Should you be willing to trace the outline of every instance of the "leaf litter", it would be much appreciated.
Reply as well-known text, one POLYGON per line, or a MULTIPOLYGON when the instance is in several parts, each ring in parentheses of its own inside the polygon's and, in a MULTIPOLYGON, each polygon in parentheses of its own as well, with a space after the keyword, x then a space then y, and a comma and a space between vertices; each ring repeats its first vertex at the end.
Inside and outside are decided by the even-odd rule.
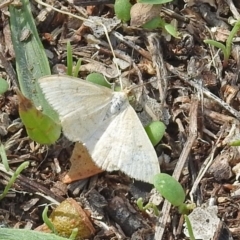
MULTIPOLYGON (((148 104, 140 110, 140 115, 147 107, 152 112, 155 107, 157 118, 168 121, 167 130, 162 142, 155 148, 161 160, 161 171, 169 173, 179 180, 186 192, 191 192, 188 197, 200 206, 213 198, 217 207, 217 214, 215 211, 213 218, 217 215, 221 220, 217 229, 212 229, 215 233, 213 240, 221 239, 221 230, 228 233, 228 239, 238 239, 240 226, 239 211, 239 196, 238 167, 240 160, 238 147, 229 146, 229 142, 237 138, 239 127, 239 82, 238 77, 239 63, 238 46, 238 42, 233 43, 233 52, 226 68, 222 67, 222 53, 204 44, 203 40, 214 36, 218 39, 224 41, 228 32, 232 27, 226 23, 227 18, 237 16, 240 8, 239 3, 228 1, 227 6, 221 1, 186 1, 186 6, 169 3, 161 8, 161 14, 167 22, 175 17, 178 21, 178 30, 183 33, 179 39, 172 38, 168 41, 161 37, 161 31, 155 31, 153 35, 139 28, 131 28, 125 25, 117 25, 108 30, 114 50, 122 50, 117 57, 126 61, 127 55, 133 64, 121 73, 133 84, 141 85, 144 99, 150 98, 157 107, 148 104), (156 88, 147 83, 153 76, 157 78, 156 88), (149 65, 144 64, 144 59, 150 60, 155 71, 149 71, 149 65), (129 40, 133 36, 139 36, 133 41, 129 40), (117 31, 118 37, 114 37, 117 31)), ((0 202, 1 213, 0 221, 9 227, 23 228, 27 226, 32 229, 42 224, 41 214, 43 210, 36 202, 46 202, 45 195, 60 203, 70 195, 80 202, 83 208, 90 213, 93 224, 98 230, 95 235, 95 239, 107 239, 118 238, 135 239, 141 235, 141 239, 184 239, 181 217, 166 201, 159 204, 159 208, 163 210, 160 220, 150 212, 141 213, 134 202, 141 196, 147 204, 152 187, 141 182, 136 182, 119 172, 108 173, 106 172, 83 181, 68 184, 68 192, 59 195, 50 191, 57 181, 63 179, 69 169, 73 145, 62 137, 57 143, 47 148, 30 140, 23 128, 17 129, 10 132, 8 128, 18 117, 15 92, 8 90, 0 99, 1 110, 0 117, 1 140, 5 147, 10 166, 14 170, 22 161, 31 160, 31 166, 23 172, 7 197, 0 202), (169 217, 179 219, 179 223, 167 222, 169 217), (34 196, 38 201, 28 201, 34 196), (161 227, 157 224, 161 221, 161 227)), ((66 63, 66 41, 71 41, 75 60, 81 57, 84 67, 79 74, 84 79, 89 72, 99 72, 111 79, 118 77, 113 68, 111 77, 101 66, 113 66, 113 57, 104 34, 100 34, 96 45, 85 34, 92 34, 97 29, 87 26, 78 31, 82 27, 82 23, 40 6, 33 2, 34 16, 38 23, 37 28, 40 36, 50 36, 42 39, 45 48, 53 54, 50 60, 51 67, 59 63, 66 63), (39 17, 44 9, 46 18, 39 17)), ((94 5, 90 12, 93 16, 105 20, 114 21, 113 5, 94 5)), ((59 7, 66 8, 71 12, 84 13, 88 7, 79 5, 79 0, 62 7, 60 2, 54 2, 59 7)), ((8 66, 14 66, 14 56, 11 51, 0 51, 8 59, 8 66)), ((6 29, 1 37, 1 41, 6 49, 12 49, 11 43, 7 40, 6 29)), ((6 184, 10 175, 1 170, 0 175, 2 189, 6 184)), ((4 78, 9 73, 6 63, 0 73, 4 78)), ((9 16, 2 13, 7 26, 9 16)), ((23 41, 30 41, 32 36, 23 38, 23 41)))

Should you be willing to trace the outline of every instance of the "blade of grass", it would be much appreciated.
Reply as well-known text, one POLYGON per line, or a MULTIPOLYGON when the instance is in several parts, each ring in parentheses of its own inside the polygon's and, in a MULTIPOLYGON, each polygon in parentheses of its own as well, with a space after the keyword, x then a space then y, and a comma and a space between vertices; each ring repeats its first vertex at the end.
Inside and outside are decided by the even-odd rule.
POLYGON ((187 215, 184 215, 185 221, 187 225, 188 232, 189 234, 190 240, 195 240, 195 239, 192 227, 191 223, 187 215))
POLYGON ((42 213, 42 218, 44 222, 48 227, 54 234, 57 234, 57 232, 53 224, 50 219, 49 219, 47 214, 48 210, 48 205, 46 205, 42 213))
POLYGON ((37 80, 41 77, 46 75, 50 75, 51 73, 47 57, 46 56, 44 48, 39 38, 38 34, 33 17, 31 11, 30 4, 28 0, 22 0, 22 7, 18 9, 12 6, 9 7, 10 15, 10 24, 13 44, 15 52, 16 58, 16 66, 20 88, 23 94, 28 98, 32 100, 37 107, 41 106, 44 113, 50 117, 55 121, 58 121, 58 117, 57 114, 47 102, 44 97, 42 93, 37 80), (28 29, 31 35, 27 39, 22 39, 21 34, 24 29, 28 29))
POLYGON ((67 43, 67 75, 72 76, 73 64, 72 48, 72 47, 69 41, 67 43))
POLYGON ((214 46, 220 49, 225 53, 226 53, 226 46, 223 44, 214 40, 209 39, 206 39, 205 41, 204 39, 204 43, 213 45, 214 46))
POLYGON ((80 70, 81 63, 81 59, 78 59, 76 66, 75 66, 73 75, 74 77, 78 77, 78 74, 80 70))
POLYGON ((13 174, 11 178, 8 183, 3 192, 0 196, 0 200, 2 200, 7 194, 11 186, 12 186, 16 179, 20 174, 23 170, 29 166, 29 162, 25 161, 27 162, 23 162, 17 169, 13 174))
POLYGON ((233 39, 235 35, 239 31, 240 27, 240 20, 238 20, 235 24, 229 35, 228 39, 227 37, 226 46, 226 54, 229 59, 229 57, 231 52, 233 39))

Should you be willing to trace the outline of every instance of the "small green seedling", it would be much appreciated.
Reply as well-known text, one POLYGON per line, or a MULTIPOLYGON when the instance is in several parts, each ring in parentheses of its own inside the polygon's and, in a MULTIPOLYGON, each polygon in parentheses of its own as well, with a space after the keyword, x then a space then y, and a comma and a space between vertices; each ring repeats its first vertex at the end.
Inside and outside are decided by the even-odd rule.
POLYGON ((223 67, 225 67, 227 66, 231 51, 231 47, 233 39, 233 38, 238 31, 239 31, 240 27, 240 20, 235 23, 235 24, 226 41, 226 45, 223 44, 217 41, 209 39, 204 40, 205 43, 212 45, 222 50, 223 52, 224 58, 223 63, 223 67))
POLYGON ((156 205, 152 203, 147 203, 144 207, 143 204, 143 199, 141 198, 139 198, 136 203, 137 203, 137 205, 139 209, 139 210, 144 211, 146 211, 148 209, 153 209, 154 214, 157 216, 161 215, 160 214, 158 209, 156 205))
POLYGON ((180 183, 170 175, 163 173, 159 173, 161 174, 158 174, 153 177, 153 183, 155 188, 159 191, 162 196, 170 202, 173 206, 178 207, 180 213, 184 213, 188 212, 187 205, 184 203, 185 199, 185 193, 180 183))
POLYGON ((6 80, 5 80, 2 78, 0 78, 0 95, 2 95, 9 89, 9 85, 6 80))
POLYGON ((80 69, 81 63, 81 59, 78 59, 76 66, 74 66, 74 73, 73 70, 73 62, 72 47, 70 43, 71 42, 67 42, 67 75, 77 77, 80 69))
POLYGON ((48 210, 48 205, 46 205, 42 213, 42 217, 43 221, 51 231, 53 233, 57 235, 58 234, 53 224, 49 218, 47 214, 48 210))
MULTIPOLYGON (((23 162, 17 169, 13 174, 8 183, 3 191, 0 196, 0 200, 2 200, 7 194, 9 190, 16 180, 18 176, 19 176, 21 172, 29 166, 29 162, 25 161, 27 162, 23 162)), ((1 237, 0 239, 2 239, 1 237)))
POLYGON ((154 18, 149 21, 143 25, 142 26, 144 29, 153 30, 157 28, 159 28, 163 29, 168 33, 174 37, 177 38, 179 34, 174 26, 171 24, 166 23, 160 16, 158 16, 154 18))
POLYGON ((146 126, 145 125, 145 130, 148 135, 149 138, 153 145, 154 146, 156 146, 161 140, 164 135, 166 128, 166 127, 163 122, 157 121, 153 121, 155 122, 152 122, 146 126))
MULTIPOLYGON (((67 75, 71 76, 78 77, 78 74, 80 69, 81 63, 81 59, 79 59, 76 65, 76 66, 73 67, 73 61, 72 48, 70 43, 68 41, 67 46, 67 75), (74 71, 73 73, 73 69, 74 67, 74 71)), ((101 73, 90 73, 86 78, 86 80, 96 84, 110 88, 111 88, 111 86, 105 78, 101 73)))
POLYGON ((72 231, 72 232, 69 238, 71 240, 75 240, 78 234, 78 230, 79 232, 78 228, 74 228, 72 231))
POLYGON ((192 229, 191 224, 188 218, 185 214, 188 214, 189 210, 194 208, 193 207, 193 203, 188 205, 184 203, 185 199, 185 194, 184 190, 181 185, 176 179, 169 175, 164 173, 161 173, 154 176, 153 181, 154 186, 166 200, 168 200, 173 206, 178 207, 178 210, 180 214, 184 214, 185 220, 188 228, 189 234, 191 240, 195 240, 192 229))
POLYGON ((130 0, 116 0, 114 6, 114 10, 117 17, 119 19, 123 22, 125 22, 129 21, 131 17, 130 14, 130 10, 132 6, 132 4, 128 1, 130 0))

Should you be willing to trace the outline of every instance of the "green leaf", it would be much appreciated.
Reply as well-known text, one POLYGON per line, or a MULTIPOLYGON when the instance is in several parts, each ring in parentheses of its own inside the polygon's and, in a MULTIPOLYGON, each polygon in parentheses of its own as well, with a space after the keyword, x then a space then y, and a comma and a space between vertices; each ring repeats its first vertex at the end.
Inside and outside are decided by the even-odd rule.
POLYGON ((155 122, 152 122, 146 126, 145 125, 145 130, 147 133, 149 138, 153 145, 154 146, 155 146, 159 143, 163 136, 165 132, 166 128, 166 127, 163 122, 157 121, 153 121, 155 122))
POLYGON ((172 1, 174 0, 138 0, 137 2, 141 3, 150 4, 162 4, 167 3, 172 1))
POLYGON ((210 39, 206 39, 205 41, 204 39, 204 43, 212 45, 220 49, 224 52, 226 51, 226 49, 225 45, 221 43, 210 39))
POLYGON ((27 131, 29 137, 33 140, 41 144, 52 144, 56 142, 59 137, 61 133, 61 128, 60 124, 55 123, 52 119, 37 109, 35 107, 30 100, 25 97, 19 90, 16 90, 18 96, 19 104, 19 114, 23 123, 24 124, 27 131))
POLYGON ((153 30, 160 27, 163 21, 161 18, 161 17, 158 16, 152 19, 146 23, 141 26, 145 29, 152 30, 153 30))
POLYGON ((45 50, 39 38, 38 34, 33 17, 31 12, 29 0, 21 0, 22 4, 22 8, 16 8, 10 5, 9 9, 10 13, 10 24, 12 40, 15 53, 16 61, 16 66, 17 72, 20 88, 24 95, 28 98, 32 100, 37 107, 41 106, 44 113, 56 121, 58 120, 58 115, 48 103, 45 99, 40 88, 37 80, 43 76, 50 75, 51 73, 48 60, 46 56, 45 50), (21 37, 22 33, 26 28, 31 32, 31 36, 23 40, 21 37))
POLYGON ((163 173, 161 173, 154 176, 153 181, 154 186, 160 193, 164 198, 168 200, 171 204, 175 206, 179 206, 182 205, 185 199, 185 193, 180 183, 170 175, 163 173))
POLYGON ((30 239, 35 240, 67 240, 69 239, 65 238, 55 235, 56 234, 45 233, 37 231, 21 229, 20 229, 1 228, 0 229, 0 239, 3 240, 20 240, 18 239, 26 240, 30 239))
POLYGON ((0 95, 4 94, 9 88, 9 83, 8 85, 7 81, 2 78, 0 78, 0 95))
POLYGON ((236 134, 233 138, 233 139, 229 141, 228 145, 233 146, 240 146, 240 134, 236 134))
POLYGON ((232 141, 228 144, 231 146, 240 146, 240 139, 232 141))
POLYGON ((129 21, 131 17, 130 14, 130 10, 132 6, 132 4, 128 1, 130 0, 116 0, 114 6, 115 13, 118 19, 119 19, 123 22, 125 22, 129 21))
POLYGON ((171 24, 165 24, 164 27, 165 30, 171 35, 176 38, 178 37, 178 32, 175 27, 171 24))
POLYGON ((106 80, 102 74, 98 73, 92 73, 87 76, 86 80, 96 84, 110 88, 111 88, 111 86, 106 80))

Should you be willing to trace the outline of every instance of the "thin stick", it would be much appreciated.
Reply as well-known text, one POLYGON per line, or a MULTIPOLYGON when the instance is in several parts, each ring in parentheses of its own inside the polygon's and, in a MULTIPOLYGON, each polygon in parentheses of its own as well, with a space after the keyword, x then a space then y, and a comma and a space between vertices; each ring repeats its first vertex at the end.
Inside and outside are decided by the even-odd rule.
MULTIPOLYGON (((23 189, 24 191, 29 192, 40 195, 47 199, 51 199, 51 202, 61 202, 65 199, 61 196, 56 195, 47 188, 39 184, 32 181, 28 178, 22 175, 19 175, 15 183, 23 189)), ((8 171, 6 171, 5 167, 0 163, 0 175, 9 181, 10 176, 14 176, 14 172, 12 170, 8 171)))
POLYGON ((168 79, 167 74, 168 76, 167 70, 165 64, 163 60, 163 56, 162 49, 160 44, 160 40, 157 34, 156 33, 152 33, 147 37, 149 45, 148 49, 152 56, 152 61, 157 73, 158 84, 160 103, 160 109, 162 112, 162 117, 164 120, 164 113, 166 113, 165 107, 166 105, 166 101, 165 103, 167 93, 168 83, 168 79))
MULTIPOLYGON (((182 170, 187 161, 189 154, 194 143, 197 138, 197 119, 198 99, 194 98, 191 105, 190 112, 189 136, 187 141, 184 146, 183 151, 182 151, 176 166, 172 176, 177 180, 179 180, 182 170)), ((169 214, 171 206, 171 204, 166 200, 165 199, 164 204, 162 210, 162 216, 159 220, 160 225, 156 227, 155 239, 163 239, 163 236, 166 224, 168 219, 170 215, 169 214)))
POLYGON ((206 172, 211 165, 214 159, 214 154, 218 146, 218 144, 221 138, 224 131, 223 132, 223 128, 222 127, 221 133, 217 141, 214 145, 214 147, 211 152, 210 154, 206 159, 202 165, 202 166, 199 172, 197 179, 195 181, 189 194, 191 200, 193 203, 193 196, 196 191, 199 184, 206 172))
POLYGON ((197 89, 198 91, 203 93, 204 95, 218 103, 218 104, 224 108, 229 112, 235 117, 238 119, 240 119, 240 113, 233 108, 208 90, 193 80, 189 79, 189 78, 178 71, 171 65, 170 64, 166 64, 168 70, 175 74, 186 83, 197 89))
POLYGON ((135 44, 133 44, 135 43, 124 38, 124 36, 118 32, 114 31, 110 32, 117 38, 128 46, 135 50, 142 55, 142 56, 151 61, 152 59, 151 54, 139 46, 135 44))

